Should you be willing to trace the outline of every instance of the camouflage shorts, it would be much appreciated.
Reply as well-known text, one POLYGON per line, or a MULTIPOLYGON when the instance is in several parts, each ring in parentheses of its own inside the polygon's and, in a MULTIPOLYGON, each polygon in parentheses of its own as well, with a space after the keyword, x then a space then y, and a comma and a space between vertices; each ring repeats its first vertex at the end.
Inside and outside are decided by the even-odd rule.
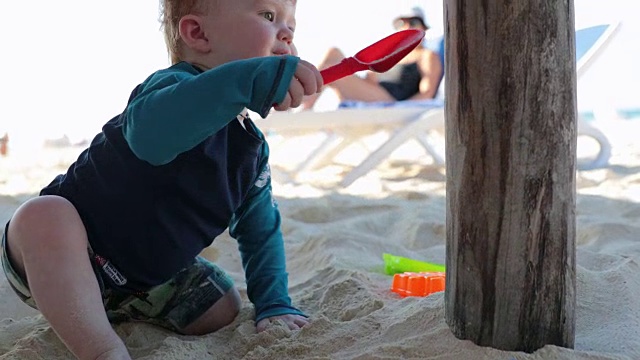
MULTIPOLYGON (((101 290, 106 312, 109 320, 115 323, 126 321, 140 321, 163 327, 178 332, 194 321, 225 295, 233 285, 233 281, 224 271, 214 264, 203 258, 197 257, 191 265, 178 272, 173 278, 144 292, 133 294, 108 285, 104 282, 98 266, 92 261, 101 290)), ((2 238, 2 267, 10 285, 23 302, 37 310, 35 302, 31 296, 27 281, 20 276, 14 269, 9 260, 6 233, 8 223, 2 238)), ((92 258, 93 252, 88 248, 88 255, 92 258)))

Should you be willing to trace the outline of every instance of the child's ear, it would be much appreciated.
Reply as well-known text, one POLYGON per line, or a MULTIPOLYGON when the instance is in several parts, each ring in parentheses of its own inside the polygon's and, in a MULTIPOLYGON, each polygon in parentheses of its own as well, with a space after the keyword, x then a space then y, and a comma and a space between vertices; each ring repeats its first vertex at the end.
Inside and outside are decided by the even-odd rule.
POLYGON ((202 53, 208 53, 210 50, 210 44, 208 39, 202 26, 202 19, 196 15, 186 15, 179 21, 179 30, 181 38, 187 47, 202 53))

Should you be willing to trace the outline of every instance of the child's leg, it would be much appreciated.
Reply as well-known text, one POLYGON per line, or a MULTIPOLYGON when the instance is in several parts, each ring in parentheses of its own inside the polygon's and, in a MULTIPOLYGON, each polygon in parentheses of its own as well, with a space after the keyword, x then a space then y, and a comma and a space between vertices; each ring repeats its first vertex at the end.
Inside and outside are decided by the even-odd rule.
POLYGON ((28 201, 17 210, 9 225, 7 233, 7 248, 13 269, 27 281, 32 296, 37 306, 54 330, 72 353, 80 359, 131 359, 122 341, 113 330, 106 316, 98 283, 92 268, 87 251, 88 244, 86 230, 74 206, 64 198, 53 196, 43 196, 28 201))
POLYGON ((143 297, 129 296, 115 296, 115 299, 120 298, 117 303, 109 302, 107 306, 108 316, 115 321, 140 321, 160 326, 186 335, 200 335, 214 332, 232 322, 237 315, 241 306, 241 300, 237 289, 233 285, 232 279, 219 267, 203 258, 199 257, 189 266, 179 272, 170 280, 151 289, 143 297))
POLYGON ((241 304, 240 296, 236 287, 232 287, 224 296, 193 322, 180 330, 182 334, 191 335, 202 335, 214 332, 233 322, 239 311, 241 304))

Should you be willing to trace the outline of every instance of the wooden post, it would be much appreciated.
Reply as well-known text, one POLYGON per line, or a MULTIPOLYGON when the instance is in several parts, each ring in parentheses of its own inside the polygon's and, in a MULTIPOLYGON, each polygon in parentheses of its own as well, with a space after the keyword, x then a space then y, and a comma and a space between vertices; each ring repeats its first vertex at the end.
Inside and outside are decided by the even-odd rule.
POLYGON ((472 340, 475 344, 507 350, 532 352, 547 344, 572 348, 574 344, 575 317, 575 209, 576 129, 576 77, 574 11, 573 0, 445 0, 446 72, 446 106, 447 238, 446 321, 457 338, 472 340))

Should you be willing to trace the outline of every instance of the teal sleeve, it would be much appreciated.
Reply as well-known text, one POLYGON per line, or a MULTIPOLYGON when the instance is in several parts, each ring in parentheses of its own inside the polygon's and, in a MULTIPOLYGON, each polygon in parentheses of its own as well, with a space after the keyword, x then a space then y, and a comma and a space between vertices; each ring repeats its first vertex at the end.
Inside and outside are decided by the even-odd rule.
POLYGON ((221 129, 234 119, 245 107, 266 117, 273 104, 283 101, 300 58, 292 56, 271 56, 234 61, 203 72, 199 71, 188 63, 180 63, 154 74, 143 83, 125 111, 123 134, 133 152, 137 157, 154 165, 160 165, 168 163, 181 153, 192 148, 221 129))
POLYGON ((292 305, 288 292, 288 275, 286 271, 286 263, 283 238, 280 227, 281 223, 281 217, 276 203, 272 197, 271 183, 268 164, 264 162, 259 177, 242 206, 237 210, 232 219, 229 229, 231 236, 237 239, 247 282, 247 293, 250 300, 255 305, 256 322, 269 317, 288 314, 306 315, 292 305))

